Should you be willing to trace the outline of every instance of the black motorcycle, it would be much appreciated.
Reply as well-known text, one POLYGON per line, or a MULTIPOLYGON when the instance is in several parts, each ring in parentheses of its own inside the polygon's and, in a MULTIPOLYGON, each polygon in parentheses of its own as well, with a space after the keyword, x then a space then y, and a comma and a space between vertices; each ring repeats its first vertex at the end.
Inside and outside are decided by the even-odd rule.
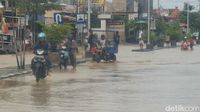
POLYGON ((60 60, 59 65, 61 71, 63 65, 64 69, 67 69, 67 67, 69 63, 68 59, 69 61, 69 52, 66 47, 62 47, 60 50, 60 54, 59 52, 60 56, 60 60))
POLYGON ((45 56, 45 51, 41 49, 37 49, 35 52, 35 55, 33 59, 32 60, 31 65, 32 71, 36 78, 36 82, 39 82, 39 80, 43 79, 47 76, 48 72, 47 64, 46 60, 44 56, 45 56))

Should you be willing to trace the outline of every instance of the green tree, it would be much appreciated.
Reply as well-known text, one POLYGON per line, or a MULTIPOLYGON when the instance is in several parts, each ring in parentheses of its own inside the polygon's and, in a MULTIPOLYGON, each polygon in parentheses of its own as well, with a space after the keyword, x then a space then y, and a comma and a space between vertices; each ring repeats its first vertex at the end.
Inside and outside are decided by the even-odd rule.
POLYGON ((67 38, 65 37, 71 33, 73 29, 72 24, 66 24, 62 25, 58 24, 54 24, 49 26, 44 26, 44 31, 47 35, 47 40, 53 45, 55 45, 59 43, 62 39, 67 38))
POLYGON ((168 23, 166 30, 166 32, 170 37, 171 40, 179 41, 182 40, 183 36, 184 37, 182 33, 182 30, 181 30, 179 22, 176 21, 168 23))
POLYGON ((99 13, 95 12, 91 14, 91 27, 94 28, 100 28, 101 26, 101 25, 100 19, 98 19, 98 14, 99 13))
POLYGON ((194 6, 187 3, 184 3, 184 9, 183 7, 184 11, 188 11, 188 4, 189 6, 189 11, 193 10, 195 7, 194 6))
MULTIPOLYGON (((200 12, 190 12, 190 21, 189 19, 190 23, 190 29, 193 31, 200 31, 200 12)), ((182 23, 187 23, 187 13, 186 12, 182 12, 181 15, 180 19, 182 23)))
POLYGON ((140 31, 138 30, 143 30, 143 31, 147 29, 147 23, 144 21, 135 20, 131 20, 127 22, 126 25, 126 33, 127 41, 136 41, 137 40, 137 36, 136 38, 138 32, 140 31))
POLYGON ((33 36, 35 39, 37 32, 36 33, 37 16, 40 15, 44 15, 45 13, 45 11, 54 9, 58 9, 62 8, 57 4, 54 4, 50 2, 48 1, 50 0, 8 0, 10 4, 13 8, 12 9, 15 13, 17 9, 18 10, 25 12, 23 13, 25 14, 20 16, 22 16, 29 15, 30 23, 31 28, 34 33, 33 32, 33 36))
POLYGON ((128 29, 133 30, 146 30, 147 28, 147 23, 145 21, 131 20, 129 21, 128 21, 126 26, 127 26, 128 29))
POLYGON ((157 35, 164 34, 165 35, 166 34, 167 26, 168 26, 164 19, 163 18, 159 18, 156 22, 156 31, 157 35))
MULTIPOLYGON (((16 8, 24 10, 26 13, 31 15, 32 14, 36 12, 39 14, 44 14, 46 10, 59 9, 60 9, 60 6, 56 4, 54 4, 50 2, 48 1, 50 0, 8 0, 8 2, 12 5, 10 6, 14 6, 14 8, 16 8)), ((4 1, 2 0, 0 0, 0 1, 4 1)))
POLYGON ((192 14, 191 12, 190 20, 190 24, 192 31, 200 31, 200 12, 193 12, 192 14))
MULTIPOLYGON (((190 13, 189 17, 190 15, 189 19, 190 25, 189 24, 191 31, 200 31, 200 12, 191 12, 192 9, 193 11, 193 6, 190 5, 190 9, 189 7, 190 11, 190 13)), ((187 4, 185 4, 184 7, 184 11, 181 12, 180 21, 183 23, 187 23, 187 4)))

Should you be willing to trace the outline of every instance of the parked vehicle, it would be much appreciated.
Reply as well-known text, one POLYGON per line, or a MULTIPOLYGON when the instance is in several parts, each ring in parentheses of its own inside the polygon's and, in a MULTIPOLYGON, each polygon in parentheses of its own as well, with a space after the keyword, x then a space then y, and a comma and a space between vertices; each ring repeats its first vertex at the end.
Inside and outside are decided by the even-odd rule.
POLYGON ((4 34, 0 34, 0 52, 5 53, 13 53, 15 51, 14 47, 13 38, 12 40, 13 36, 12 35, 4 34))
POLYGON ((39 80, 43 79, 47 76, 48 72, 47 64, 46 60, 44 56, 45 52, 43 49, 38 49, 35 51, 35 55, 33 59, 32 60, 31 66, 33 74, 34 74, 36 78, 36 82, 39 82, 39 80))

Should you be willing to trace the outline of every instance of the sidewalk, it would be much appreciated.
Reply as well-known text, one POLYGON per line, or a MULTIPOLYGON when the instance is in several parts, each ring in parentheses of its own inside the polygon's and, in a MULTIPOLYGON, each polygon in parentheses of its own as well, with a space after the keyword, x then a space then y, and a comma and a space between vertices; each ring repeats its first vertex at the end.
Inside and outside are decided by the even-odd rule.
MULTIPOLYGON (((0 55, 0 79, 4 79, 10 77, 26 74, 33 72, 31 70, 31 66, 30 68, 31 61, 34 56, 32 53, 27 52, 26 55, 26 66, 24 70, 18 70, 17 67, 16 62, 16 58, 15 54, 13 55, 0 55)), ((79 58, 82 56, 77 56, 78 60, 77 58, 77 64, 84 63, 89 60, 91 59, 83 59, 79 58)), ((56 67, 57 65, 58 64, 53 65, 56 67)))

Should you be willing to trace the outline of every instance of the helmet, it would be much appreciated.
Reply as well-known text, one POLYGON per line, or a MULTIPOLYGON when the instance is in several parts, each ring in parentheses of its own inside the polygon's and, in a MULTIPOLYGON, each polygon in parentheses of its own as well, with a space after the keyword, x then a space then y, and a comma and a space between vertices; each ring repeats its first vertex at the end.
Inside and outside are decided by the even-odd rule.
POLYGON ((41 40, 45 40, 46 36, 47 35, 43 32, 42 32, 38 34, 38 39, 41 40))

